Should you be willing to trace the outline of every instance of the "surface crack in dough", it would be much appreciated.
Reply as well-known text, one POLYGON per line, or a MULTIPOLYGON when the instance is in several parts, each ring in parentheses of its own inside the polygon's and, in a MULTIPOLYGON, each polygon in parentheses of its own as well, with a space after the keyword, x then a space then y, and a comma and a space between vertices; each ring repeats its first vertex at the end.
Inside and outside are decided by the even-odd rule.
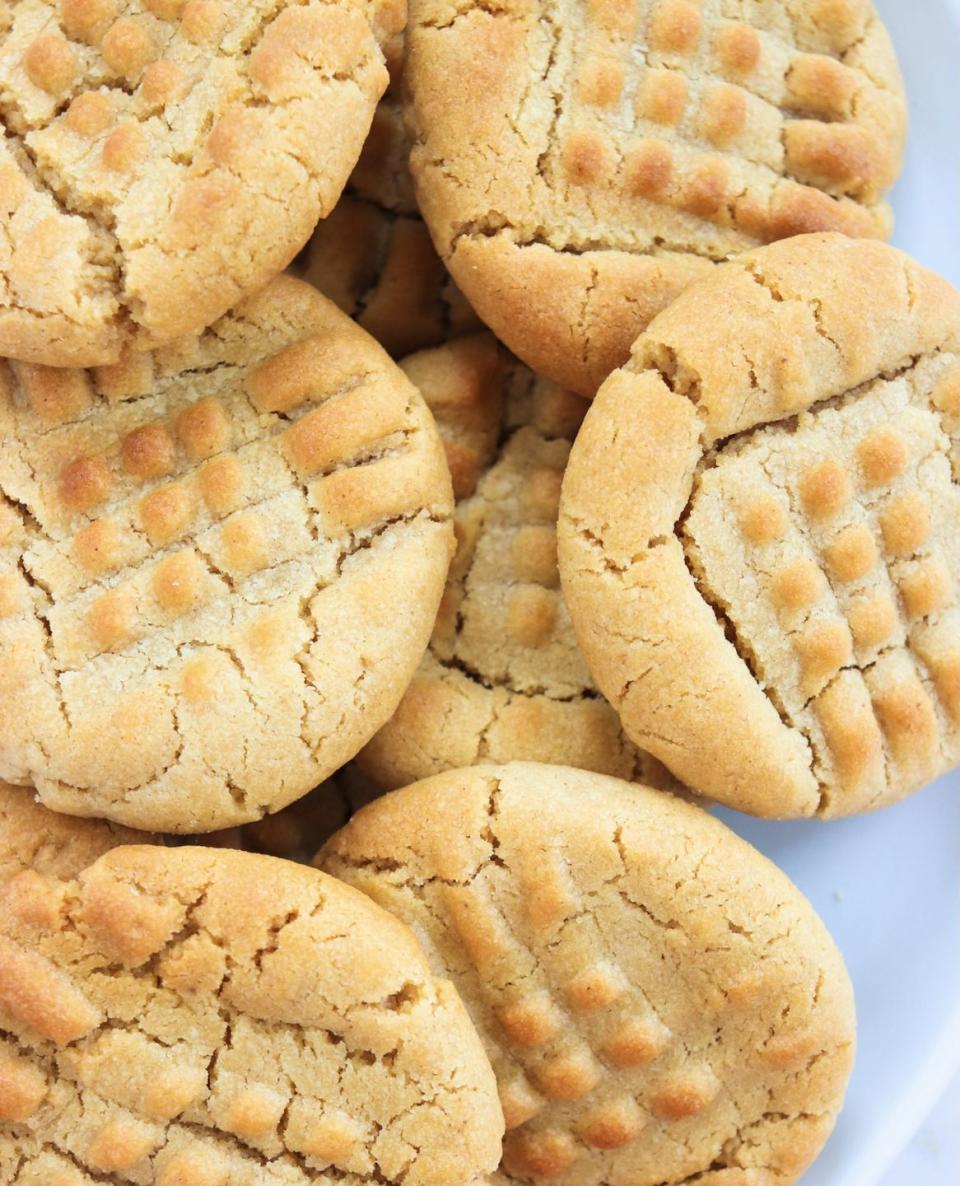
MULTIPOLYGON (((810 749, 811 757, 811 772, 813 768, 812 748, 809 738, 787 710, 774 685, 765 675, 756 651, 737 629, 734 619, 731 615, 732 605, 721 598, 718 592, 709 585, 704 569, 696 563, 683 529, 683 518, 678 525, 678 537, 683 545, 683 557, 688 571, 693 582, 704 601, 713 611, 726 639, 735 649, 758 685, 777 712, 785 726, 792 731, 800 732, 810 749)), ((684 515, 688 515, 696 501, 698 490, 696 484, 684 515)))
MULTIPOLYGON (((540 79, 540 85, 549 87, 549 100, 552 106, 551 120, 544 139, 544 147, 537 158, 536 171, 540 177, 546 179, 546 172, 552 147, 563 111, 564 89, 561 80, 556 80, 551 77, 555 72, 561 48, 563 29, 562 23, 558 19, 557 5, 550 3, 541 3, 537 22, 545 29, 550 49, 540 79)), ((528 98, 533 88, 532 81, 524 97, 524 101, 528 98)), ((451 244, 451 251, 456 247, 455 239, 451 244)))
MULTIPOLYGON (((792 298, 800 305, 809 309, 812 314, 815 331, 821 338, 834 348, 839 359, 843 357, 842 346, 825 330, 823 314, 823 301, 818 298, 799 298, 792 298)), ((780 292, 775 283, 767 278, 761 271, 755 256, 744 265, 747 273, 762 287, 767 291, 775 302, 782 303, 788 299, 780 292)), ((904 270, 905 280, 909 284, 910 267, 905 263, 904 270)), ((914 357, 906 369, 914 368, 918 360, 914 357)), ((811 406, 811 412, 825 400, 811 406)), ((913 300, 910 304, 912 310, 913 300)))
POLYGON ((468 677, 471 681, 488 690, 505 689, 513 696, 534 699, 544 696, 557 703, 572 703, 585 700, 590 701, 603 699, 599 692, 589 688, 565 695, 552 692, 548 685, 535 685, 521 688, 514 686, 508 678, 498 679, 483 674, 479 669, 472 667, 462 659, 437 659, 438 664, 450 671, 458 671, 468 677))
MULTIPOLYGON (((687 255, 705 262, 718 264, 729 261, 730 253, 712 252, 708 248, 687 246, 684 241, 658 235, 653 243, 643 247, 627 244, 612 249, 600 247, 595 238, 579 236, 574 230, 567 237, 550 234, 539 227, 532 227, 510 221, 498 210, 492 209, 481 216, 455 226, 451 234, 448 260, 455 257, 458 244, 463 240, 491 240, 504 237, 515 247, 546 247, 558 256, 583 257, 602 256, 605 251, 614 251, 628 257, 674 258, 678 255, 687 255)), ((624 294, 623 299, 630 302, 630 294, 624 294)))

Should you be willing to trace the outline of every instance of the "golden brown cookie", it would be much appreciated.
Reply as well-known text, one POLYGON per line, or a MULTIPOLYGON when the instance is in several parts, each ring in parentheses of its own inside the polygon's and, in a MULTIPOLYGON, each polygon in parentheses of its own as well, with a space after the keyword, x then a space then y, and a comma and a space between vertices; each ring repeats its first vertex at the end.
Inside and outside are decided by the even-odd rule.
POLYGON ((358 155, 388 77, 380 44, 404 26, 404 0, 344 0, 247 4, 235 0, 19 0, 0 14, 0 75, 6 138, 1 150, 0 354, 58 367, 113 364, 130 345, 143 350, 203 329, 286 266, 307 240, 318 219, 332 210, 358 155))
POLYGON ((344 195, 329 218, 319 223, 298 266, 300 273, 365 328, 396 358, 478 329, 481 325, 438 257, 417 206, 408 164, 410 141, 403 124, 400 93, 404 38, 396 37, 386 49, 392 82, 377 108, 369 135, 344 195))
POLYGON ((583 399, 535 377, 526 367, 503 358, 492 335, 480 334, 411 356, 401 364, 433 412, 446 448, 457 501, 455 518, 458 546, 428 651, 393 717, 358 755, 358 764, 387 790, 445 770, 483 761, 525 760, 558 763, 644 781, 671 782, 667 771, 623 736, 615 711, 597 692, 578 647, 559 586, 556 556, 556 520, 561 479, 571 443, 588 406, 583 399))
POLYGON ((27 880, 21 884, 28 888, 38 883, 37 877, 69 878, 76 875, 109 850, 123 844, 150 842, 151 837, 101 820, 84 820, 55 813, 38 803, 33 788, 14 786, 0 780, 0 887, 11 878, 27 873, 27 880))
POLYGON ((251 854, 194 848, 120 847, 69 882, 50 882, 47 914, 0 895, 0 1180, 9 1186, 86 1186, 100 1182, 184 1186, 303 1186, 340 1180, 361 1185, 468 1186, 496 1166, 503 1127, 493 1074, 462 1005, 450 982, 433 976, 411 932, 354 890, 311 869, 251 854))
POLYGON ((363 890, 413 928, 436 970, 451 975, 483 1039, 496 1073, 507 1127, 500 1181, 575 1186, 694 1182, 712 1186, 788 1186, 805 1170, 834 1126, 852 1063, 855 1026, 852 993, 841 956, 809 904, 779 870, 707 813, 664 793, 587 772, 520 763, 449 772, 387 796, 359 812, 319 855, 322 867, 363 890))
POLYGON ((890 39, 869 0, 729 0, 721 5, 695 0, 591 0, 548 5, 538 0, 506 0, 501 4, 412 0, 406 71, 414 145, 411 164, 423 212, 440 255, 480 317, 528 366, 588 397, 611 371, 626 361, 632 342, 655 314, 713 264, 754 246, 806 231, 835 230, 859 236, 887 236, 891 217, 883 196, 900 170, 906 121, 902 84, 890 39))
POLYGON ((53 809, 167 831, 199 832, 251 821, 302 796, 350 758, 393 712, 421 657, 433 625, 452 549, 450 480, 433 420, 418 393, 377 344, 310 286, 283 276, 203 333, 115 367, 57 371, 25 364, 0 365, 0 542, 0 772, 11 781, 34 783, 41 800, 53 809))
POLYGON ((756 251, 724 266, 662 313, 636 342, 630 362, 603 385, 572 452, 563 490, 559 534, 562 583, 581 646, 599 686, 618 709, 626 732, 693 788, 731 806, 766 817, 839 816, 883 806, 920 788, 960 760, 960 347, 960 293, 898 251, 881 244, 828 235, 801 237, 756 251))

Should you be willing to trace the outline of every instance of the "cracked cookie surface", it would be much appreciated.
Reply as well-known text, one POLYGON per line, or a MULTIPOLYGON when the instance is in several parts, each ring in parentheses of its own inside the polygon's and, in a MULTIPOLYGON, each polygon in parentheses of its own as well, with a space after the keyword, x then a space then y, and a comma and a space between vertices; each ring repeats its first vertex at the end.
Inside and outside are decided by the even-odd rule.
POLYGON ((319 223, 298 266, 298 272, 364 327, 396 358, 481 328, 480 323, 438 257, 416 203, 408 163, 410 140, 403 123, 401 94, 404 41, 400 35, 385 48, 392 81, 374 115, 371 129, 345 192, 330 216, 319 223))
POLYGON ((510 0, 494 5, 463 0, 412 0, 408 41, 409 113, 415 141, 410 162, 423 212, 441 256, 479 316, 531 368, 587 396, 625 359, 636 336, 687 284, 711 271, 711 264, 760 244, 804 232, 835 230, 858 236, 886 236, 891 221, 883 195, 899 173, 905 132, 905 101, 892 45, 869 0, 596 0, 510 0))
POLYGON ((960 293, 887 245, 826 235, 801 237, 746 254, 685 294, 637 339, 630 362, 603 385, 572 452, 562 499, 559 531, 561 575, 577 635, 598 684, 619 710, 625 730, 689 785, 719 801, 762 816, 840 816, 884 806, 920 788, 960 761, 960 488, 960 293))
POLYGON ((452 977, 485 1043, 497 1077, 507 1128, 499 1180, 565 1186, 673 1186, 688 1181, 718 1186, 785 1186, 801 1174, 832 1130, 852 1063, 854 1036, 853 996, 841 957, 811 907, 781 872, 711 816, 662 792, 572 769, 517 763, 448 772, 382 798, 360 812, 317 856, 321 867, 363 890, 413 928, 435 968, 452 977))
POLYGON ((483 761, 522 760, 552 762, 660 784, 671 780, 665 769, 623 736, 616 713, 598 694, 578 648, 560 588, 556 559, 556 524, 561 478, 571 444, 588 405, 585 401, 502 356, 493 337, 482 333, 413 355, 400 363, 434 414, 446 450, 457 500, 455 523, 458 544, 429 648, 395 714, 358 755, 358 764, 385 788, 394 788, 438 772, 483 761))
POLYGON ((55 813, 36 801, 34 788, 14 786, 0 780, 0 888, 13 877, 28 871, 28 876, 21 881, 21 889, 26 893, 41 882, 34 875, 67 878, 75 876, 112 848, 125 844, 150 842, 151 837, 101 820, 86 820, 55 813))
POLYGON ((7 363, 0 366, 4 433, 0 448, 0 773, 14 782, 33 782, 42 801, 58 810, 172 832, 200 832, 250 821, 291 803, 348 760, 390 715, 423 654, 434 621, 453 544, 451 484, 434 422, 418 393, 376 343, 308 284, 282 276, 202 334, 118 365, 85 372, 7 363))
POLYGON ((323 1182, 468 1186, 496 1165, 503 1130, 494 1077, 462 1004, 448 981, 435 978, 411 933, 358 892, 311 869, 252 854, 185 848, 121 847, 69 881, 46 880, 48 912, 23 909, 20 899, 4 895, 0 917, 0 1179, 11 1186, 88 1186, 102 1182, 160 1186, 305 1186, 323 1182))
POLYGON ((403 0, 341 0, 294 3, 281 0, 19 0, 0 11, 0 118, 6 135, 0 149, 0 354, 57 367, 115 363, 125 348, 147 349, 203 329, 285 267, 334 205, 357 158, 388 77, 380 45, 403 26, 403 0))

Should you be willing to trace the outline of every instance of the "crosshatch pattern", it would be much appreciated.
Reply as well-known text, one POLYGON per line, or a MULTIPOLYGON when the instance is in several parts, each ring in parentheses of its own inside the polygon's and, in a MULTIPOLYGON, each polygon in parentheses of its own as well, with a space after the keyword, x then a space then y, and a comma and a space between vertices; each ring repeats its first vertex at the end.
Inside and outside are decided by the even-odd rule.
MULTIPOLYGON (((903 132, 902 102, 887 38, 869 5, 856 0, 758 6, 738 0, 587 0, 567 7, 519 5, 503 9, 501 39, 516 53, 521 37, 530 57, 531 82, 504 133, 539 144, 538 174, 527 179, 531 209, 524 215, 509 178, 485 187, 490 213, 465 213, 460 235, 490 234, 505 228, 520 242, 543 241, 558 249, 688 250, 716 259, 753 244, 812 229, 836 229, 863 235, 886 233, 890 219, 882 198, 899 167, 899 144, 891 141, 889 120, 903 132), (875 54, 892 69, 889 81, 876 69, 875 54), (553 117, 544 121, 544 97, 553 117)), ((479 198, 453 158, 441 163, 449 172, 448 188, 472 190, 463 202, 474 207, 479 198)), ((433 23, 424 11, 424 39, 457 27, 433 23)), ((414 152, 414 167, 431 172, 420 147, 414 152)), ((471 145, 463 145, 463 162, 471 159, 471 145)))
POLYGON ((285 267, 307 239, 318 218, 331 210, 357 156, 387 77, 379 44, 402 25, 401 5, 289 4, 281 0, 23 0, 0 9, 0 118, 7 133, 0 151, 4 288, 0 296, 0 352, 53 365, 112 363, 132 338, 144 349, 201 329, 285 267))
MULTIPOLYGON (((546 85, 574 98, 558 109, 552 179, 567 186, 613 191, 660 206, 664 222, 657 234, 669 242, 671 210, 724 228, 705 250, 714 257, 728 254, 737 239, 765 241, 807 228, 819 219, 852 233, 871 234, 883 228, 887 215, 873 208, 894 177, 890 144, 875 116, 896 102, 860 63, 859 50, 865 33, 864 4, 826 4, 801 6, 810 16, 773 15, 767 28, 752 5, 669 0, 636 5, 597 0, 576 8, 581 22, 571 33, 561 24, 546 85)), ((616 225, 605 229, 611 245, 620 247, 616 225)), ((627 232, 622 245, 634 246, 627 232)))
POLYGON ((240 853, 124 847, 104 857, 70 882, 23 870, 4 889, 0 948, 0 1177, 11 1186, 89 1186, 101 1182, 181 1186, 303 1186, 339 1179, 354 1183, 454 1184, 472 1181, 497 1161, 500 1131, 494 1082, 461 1006, 448 984, 434 980, 410 934, 361 895, 309 869, 240 853))
POLYGON ((450 272, 483 321, 533 370, 587 397, 626 359, 635 337, 686 287, 738 252, 799 233, 831 230, 864 237, 888 237, 892 221, 884 195, 900 171, 906 127, 905 99, 891 40, 868 0, 809 0, 761 4, 746 0, 511 0, 500 6, 412 0, 406 69, 414 144, 410 159, 421 209, 450 272))
POLYGON ((438 438, 420 396, 375 344, 308 286, 283 277, 201 337, 89 373, 4 364, 4 564, 0 579, 0 652, 3 656, 4 766, 20 780, 33 776, 60 807, 119 816, 159 810, 169 830, 201 830, 204 814, 213 825, 244 822, 299 796, 344 762, 389 712, 428 636, 448 554, 449 483, 438 438), (117 746, 104 756, 95 739, 108 720, 117 746), (390 608, 382 600, 383 581, 398 581, 390 608))
POLYGON ((497 1077, 507 1125, 501 1179, 576 1184, 766 1181, 791 1181, 802 1171, 831 1128, 852 1055, 848 989, 837 957, 808 907, 786 882, 765 883, 768 868, 751 867, 734 838, 704 813, 663 794, 568 769, 520 764, 442 774, 372 804, 329 842, 318 858, 322 868, 362 889, 413 927, 437 968, 451 975, 483 1037, 497 1077))
POLYGON ((884 806, 920 789, 956 764, 960 751, 960 618, 956 606, 960 561, 955 538, 960 502, 957 481, 960 369, 960 296, 944 280, 884 243, 826 235, 794 237, 730 261, 664 311, 637 341, 631 361, 606 382, 570 453, 560 523, 558 556, 572 618, 598 684, 619 708, 626 731, 701 793, 757 815, 837 817, 884 806), (612 458, 602 483, 594 472, 612 458))
POLYGON ((709 599, 721 605, 755 671, 791 721, 809 738, 822 782, 838 784, 846 809, 866 809, 928 782, 957 759, 960 718, 960 618, 956 603, 960 564, 956 525, 960 518, 957 460, 960 455, 960 358, 947 351, 917 360, 896 378, 879 379, 829 407, 812 412, 794 431, 766 427, 708 457, 683 532, 699 585, 709 599), (744 558, 734 580, 729 555, 744 558))

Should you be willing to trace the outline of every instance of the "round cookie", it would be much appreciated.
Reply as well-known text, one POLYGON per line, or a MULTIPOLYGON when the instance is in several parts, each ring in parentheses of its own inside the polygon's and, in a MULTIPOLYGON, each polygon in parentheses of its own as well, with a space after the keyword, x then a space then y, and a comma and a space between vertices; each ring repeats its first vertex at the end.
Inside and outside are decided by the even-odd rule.
POLYGON ((434 977, 411 932, 356 891, 312 869, 252 854, 193 848, 120 847, 70 882, 50 885, 54 910, 45 921, 0 898, 0 1157, 0 1180, 15 1186, 83 1186, 102 1181, 173 1186, 305 1186, 333 1181, 421 1186, 477 1186, 498 1160, 503 1123, 489 1062, 451 983, 434 977))
POLYGON ((0 886, 25 871, 34 883, 32 874, 63 879, 73 877, 111 849, 123 844, 148 842, 151 838, 102 820, 83 820, 55 813, 38 803, 32 788, 14 786, 0 780, 0 886))
POLYGON ((636 342, 630 362, 603 384, 572 451, 561 502, 559 549, 563 587, 580 644, 598 684, 620 713, 625 731, 698 792, 753 814, 775 817, 840 816, 883 806, 920 788, 960 760, 960 490, 960 293, 898 251, 878 243, 828 235, 801 237, 762 249, 724 266, 662 313, 636 342))
POLYGON ((403 124, 400 96, 404 38, 397 36, 386 49, 392 82, 377 108, 369 134, 343 197, 329 217, 319 223, 299 264, 300 273, 366 329, 396 358, 480 328, 480 323, 439 259, 418 210, 408 164, 410 141, 403 124))
POLYGON ((695 0, 589 0, 553 8, 537 0, 452 6, 444 0, 412 0, 406 68, 414 146, 410 160, 420 204, 438 251, 475 310, 505 344, 534 370, 587 397, 625 359, 636 336, 688 283, 709 273, 712 264, 760 244, 803 232, 835 230, 858 236, 887 236, 891 217, 883 196, 900 170, 906 125, 905 100, 893 47, 869 0, 732 0, 722 5, 695 0))
POLYGON ((709 1186, 787 1186, 805 1170, 834 1126, 852 1063, 855 1027, 852 994, 841 956, 810 906, 781 872, 712 816, 667 794, 583 771, 520 763, 448 772, 387 796, 359 812, 318 856, 324 868, 368 893, 415 930, 435 968, 451 975, 483 1039, 496 1073, 507 1126, 500 1181, 578 1186, 693 1181, 709 1186))
POLYGON ((388 78, 380 45, 403 26, 406 6, 398 0, 247 4, 232 0, 19 0, 0 15, 0 72, 7 137, 0 152, 5 249, 0 257, 0 354, 57 367, 113 364, 129 349, 144 350, 203 329, 285 267, 308 239, 318 219, 332 210, 360 150, 388 78))
POLYGON ((375 342, 306 283, 282 276, 203 333, 120 366, 87 372, 11 364, 0 365, 0 489, 0 774, 14 782, 33 782, 42 801, 57 810, 166 831, 197 832, 249 822, 300 797, 348 760, 392 714, 428 643, 452 550, 450 479, 432 417, 415 389, 375 342))
POLYGON ((599 696, 580 653, 559 586, 555 529, 561 478, 571 444, 588 405, 583 399, 535 377, 525 366, 504 361, 493 337, 484 333, 413 355, 401 364, 433 412, 446 448, 457 500, 455 524, 459 544, 427 653, 393 717, 358 755, 358 764, 387 790, 445 770, 484 761, 531 760, 574 766, 647 782, 670 783, 668 772, 624 737, 615 711, 599 696))

